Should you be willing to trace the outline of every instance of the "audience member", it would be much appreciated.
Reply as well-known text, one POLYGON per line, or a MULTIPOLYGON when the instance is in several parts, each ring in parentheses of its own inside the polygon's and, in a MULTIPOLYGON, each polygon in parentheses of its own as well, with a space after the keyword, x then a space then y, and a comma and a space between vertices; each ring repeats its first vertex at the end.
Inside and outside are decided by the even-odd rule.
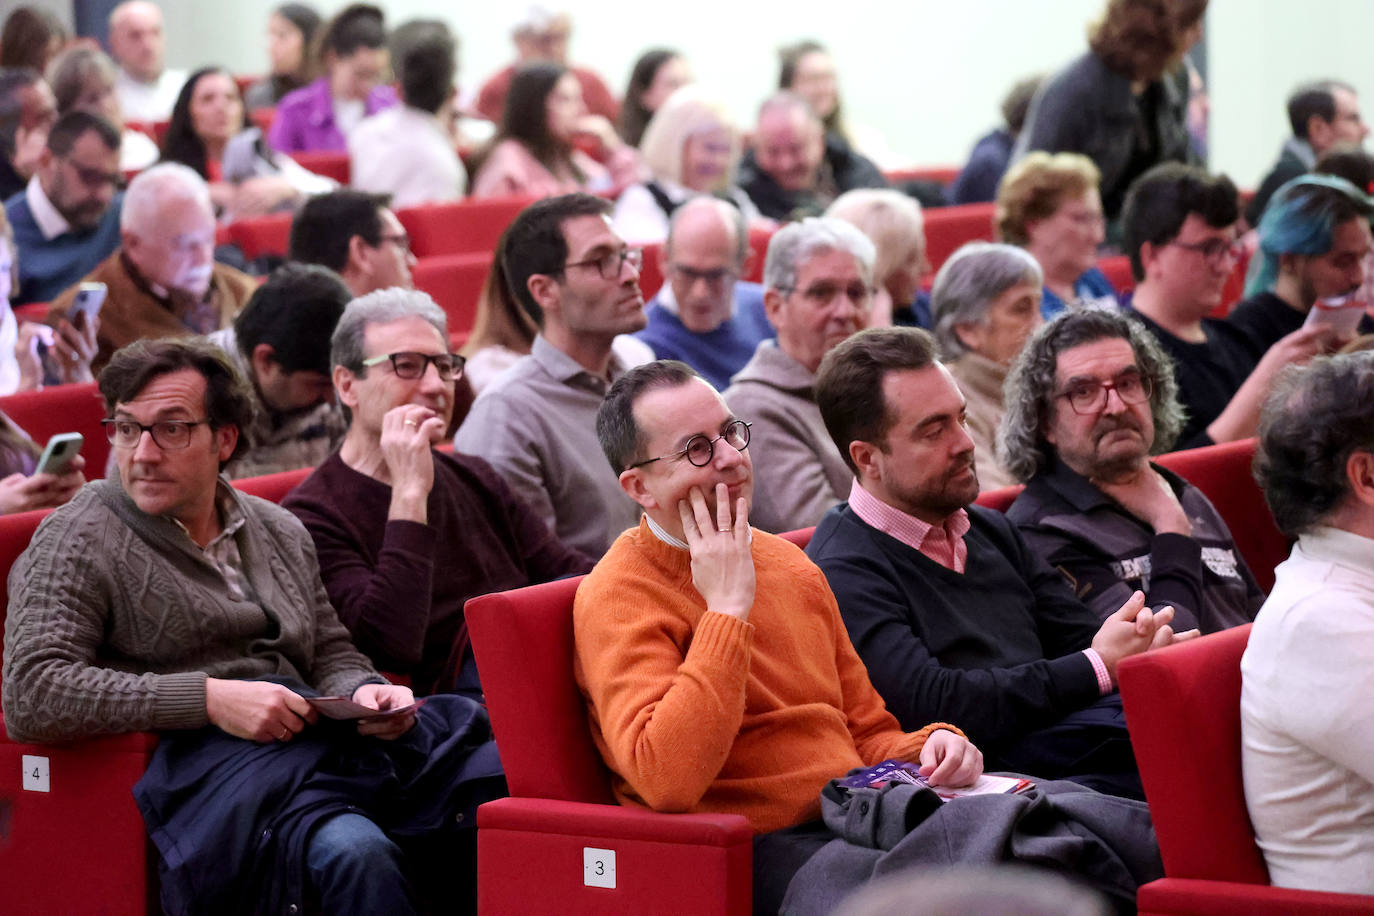
POLYGON ((268 140, 274 149, 286 153, 302 151, 346 151, 348 137, 364 118, 397 103, 396 94, 386 82, 389 65, 383 12, 379 7, 355 2, 345 7, 329 21, 318 41, 317 72, 324 73, 309 84, 288 94, 279 101, 268 140))
POLYGON ((1278 189, 1294 178, 1313 170, 1319 158, 1329 150, 1340 144, 1361 144, 1371 130, 1361 117, 1356 90, 1350 84, 1335 80, 1322 80, 1299 85, 1287 99, 1287 114, 1292 133, 1282 144, 1276 163, 1266 175, 1245 210, 1247 222, 1254 227, 1258 226, 1271 198, 1278 189))
POLYGON ((555 64, 568 70, 578 83, 587 110, 613 123, 619 119, 619 104, 602 79, 590 69, 567 64, 567 51, 572 28, 569 13, 531 4, 523 12, 513 27, 511 35, 516 53, 516 61, 491 77, 481 86, 475 106, 476 112, 491 122, 502 122, 514 76, 520 68, 535 63, 555 64))
POLYGON ((803 98, 823 123, 828 143, 854 149, 881 169, 894 169, 909 164, 905 158, 892 151, 880 133, 870 125, 857 125, 850 123, 843 113, 836 67, 830 52, 816 40, 804 40, 779 49, 779 72, 778 89, 795 93, 803 98))
POLYGON ((1001 181, 996 202, 997 233, 1002 241, 1024 247, 1039 263, 1046 277, 1041 307, 1044 317, 1050 318, 1069 307, 1117 304, 1114 287, 1097 266, 1097 251, 1105 237, 1105 224, 1098 190, 1099 172, 1090 159, 1074 153, 1050 154, 1035 151, 1011 166, 1001 181))
POLYGON ((244 92, 244 104, 250 111, 275 108, 286 95, 307 85, 310 81, 312 72, 310 54, 311 48, 322 21, 318 12, 311 6, 301 3, 289 2, 276 7, 269 17, 267 26, 269 75, 248 87, 244 92))
POLYGON ((57 117, 56 103, 51 91, 38 72, 25 68, 0 68, 0 203, 23 191, 36 169, 47 142, 48 134, 57 117))
POLYGON ((397 27, 389 41, 401 103, 366 118, 348 138, 351 169, 350 184, 359 190, 390 194, 397 208, 461 199, 468 179, 456 152, 453 133, 446 124, 451 120, 457 68, 457 42, 446 25, 436 20, 414 20, 397 27))
POLYGON ((653 48, 641 54, 634 64, 621 108, 617 126, 618 132, 625 143, 638 148, 649 121, 667 99, 681 87, 693 82, 691 71, 685 59, 676 51, 664 48, 653 48))
POLYGON ((594 191, 617 191, 642 177, 636 150, 620 141, 608 119, 601 114, 588 114, 575 73, 556 63, 535 63, 523 65, 511 78, 498 133, 473 163, 472 197, 523 195, 543 197, 574 192, 584 188, 594 191), (605 165, 573 145, 576 138, 586 137, 600 146, 605 165))
MULTIPOLYGON (((100 347, 92 368, 99 372, 114 351, 138 339, 205 334, 228 326, 257 286, 254 279, 233 268, 213 261, 215 222, 208 187, 191 169, 176 163, 163 163, 141 173, 130 183, 120 219, 120 246, 80 280, 105 284, 108 293, 101 310, 97 340, 100 347)), ((54 323, 70 309, 78 289, 73 287, 54 300, 48 312, 48 323, 54 323)))
POLYGON ((810 218, 781 228, 770 240, 764 271, 764 302, 768 319, 777 332, 776 340, 762 340, 749 362, 736 375, 723 397, 739 416, 749 418, 755 448, 766 457, 756 470, 751 515, 754 525, 768 532, 779 533, 815 525, 829 508, 842 501, 852 481, 852 472, 828 435, 813 393, 817 370, 827 352, 867 324, 872 303, 875 247, 856 227, 840 219, 810 218))
POLYGON ((542 315, 541 330, 526 355, 482 391, 455 437, 456 450, 487 459, 512 489, 567 545, 599 558, 619 533, 637 523, 638 510, 597 457, 594 416, 610 385, 629 368, 612 352, 615 336, 643 329, 645 320, 638 280, 642 251, 628 248, 609 226, 609 202, 587 194, 570 194, 536 202, 522 211, 508 229, 498 254, 508 285, 528 313, 542 315))
POLYGON ((1006 513, 1036 555, 1062 574, 1075 594, 1105 620, 1137 589, 1152 608, 1173 607, 1175 626, 1209 633, 1252 621, 1265 597, 1239 552, 1224 520, 1202 492, 1172 472, 1151 463, 1149 457, 1169 450, 1184 419, 1170 360, 1150 333, 1118 309, 1088 309, 1059 316, 1030 342, 1014 365, 1007 383, 1008 404, 999 439, 1001 461, 1026 488, 1006 513))
POLYGON ((941 358, 965 398, 964 425, 974 445, 974 459, 981 490, 993 490, 1016 482, 996 453, 996 436, 1005 412, 1004 385, 1009 368, 1042 320, 1040 306, 1044 278, 1038 263, 1024 249, 997 243, 969 242, 954 253, 937 274, 932 292, 933 330, 941 358))
POLYGON ((1186 417, 1176 447, 1190 448, 1254 436, 1261 405, 1275 372, 1290 362, 1303 362, 1335 342, 1331 329, 1316 327, 1295 331, 1261 355, 1247 334, 1232 323, 1207 317, 1221 304, 1223 288, 1241 251, 1234 228, 1239 215, 1235 186, 1224 176, 1212 176, 1199 168, 1172 163, 1156 167, 1136 182, 1121 215, 1124 242, 1137 283, 1130 306, 1173 361, 1179 396, 1186 417))
POLYGON ((50 131, 35 170, 23 193, 12 196, 5 204, 6 215, 13 230, 20 266, 16 302, 23 303, 50 301, 77 282, 120 246, 121 175, 118 169, 120 133, 104 119, 86 112, 74 111, 59 118, 50 131))
MULTIPOLYGON (((1362 147, 1342 144, 1327 151, 1317 162, 1314 172, 1343 178, 1367 194, 1374 194, 1374 157, 1362 147)), ((1369 304, 1374 303, 1374 249, 1365 258, 1365 282, 1355 296, 1355 300, 1369 304)), ((1374 229, 1374 218, 1371 218, 1371 228, 1374 229)))
POLYGON ((1018 156, 1030 150, 1079 153, 1091 158, 1099 173, 1102 208, 1109 220, 1116 220, 1132 182, 1152 166, 1167 161, 1190 162, 1192 155, 1187 126, 1188 85, 1175 77, 1183 56, 1200 39, 1208 0, 1106 0, 1103 16, 1089 31, 1089 51, 1046 80, 1036 93, 1017 147, 1018 156))
POLYGON ((306 194, 329 192, 338 185, 332 180, 304 169, 287 155, 270 150, 257 126, 245 127, 243 102, 233 76, 220 67, 206 67, 192 73, 186 80, 176 102, 163 142, 163 160, 187 165, 208 182, 216 212, 226 221, 259 216, 298 205, 306 194))
POLYGON ((948 191, 949 203, 956 205, 995 201, 1002 177, 1010 164, 1014 147, 1026 120, 1032 98, 1045 78, 1039 74, 1017 81, 1002 100, 1000 108, 1004 124, 977 140, 965 165, 948 191))
POLYGON ((335 401, 330 368, 330 337, 352 295, 337 274, 319 265, 287 264, 277 269, 256 289, 230 327, 210 334, 209 339, 224 350, 253 391, 256 409, 252 421, 239 430, 246 445, 222 470, 232 479, 318 466, 338 448, 348 425, 335 401))
POLYGON ((843 194, 826 209, 825 215, 849 222, 861 230, 875 246, 876 254, 873 271, 875 291, 870 326, 896 324, 925 326, 930 324, 930 297, 920 289, 922 279, 929 270, 921 206, 915 199, 893 189, 857 189, 843 194))
POLYGON ((75 317, 75 325, 64 316, 53 327, 29 321, 19 323, 10 305, 10 297, 19 272, 17 252, 11 227, 0 210, 0 396, 33 390, 49 385, 93 382, 90 363, 96 352, 96 334, 99 318, 89 321, 83 316, 75 317))
POLYGON ((760 342, 774 336, 764 305, 763 286, 740 280, 750 255, 743 213, 729 202, 709 197, 690 200, 674 211, 663 256, 666 282, 646 306, 647 326, 635 336, 649 345, 657 358, 685 361, 717 390, 724 390, 731 377, 749 362, 760 342))
POLYGON ((1297 540, 1290 557, 1277 568, 1275 589, 1260 611, 1241 662, 1241 750, 1246 804, 1273 885, 1358 894, 1374 894, 1374 775, 1368 750, 1371 741, 1366 673, 1374 634, 1374 569, 1369 561, 1374 541, 1374 358, 1368 352, 1315 360, 1308 368, 1287 373, 1264 408, 1254 470, 1280 530, 1297 540))
POLYGON ((160 732, 157 751, 133 793, 160 853, 162 907, 185 912, 212 900, 229 909, 307 910, 344 913, 416 913, 421 889, 442 890, 445 909, 472 897, 472 808, 501 790, 499 764, 485 711, 466 697, 432 697, 417 711, 410 688, 388 684, 353 646, 324 594, 314 551, 301 524, 284 509, 234 490, 217 472, 236 450, 252 412, 251 393, 216 347, 200 341, 142 341, 117 353, 100 378, 119 475, 92 483, 46 521, 16 564, 16 591, 7 623, 3 681, 4 725, 14 740, 47 742, 147 730, 160 732), (360 721, 356 727, 320 725, 307 696, 347 696, 361 706, 394 714, 360 721), (401 837, 427 833, 433 847, 413 846, 407 855, 380 825, 401 837), (452 792, 424 792, 437 779, 452 792), (241 779, 252 791, 225 791, 241 779))
POLYGON ((645 167, 652 177, 648 181, 630 186, 616 200, 612 223, 617 233, 633 243, 661 243, 669 234, 669 222, 674 212, 687 200, 704 195, 726 198, 735 205, 750 224, 763 220, 757 208, 735 181, 740 155, 740 136, 722 105, 704 97, 694 85, 679 90, 664 102, 651 120, 639 146, 645 167))
POLYGON ((765 217, 781 220, 818 215, 841 193, 855 188, 888 186, 886 180, 874 164, 852 149, 836 135, 826 133, 821 120, 801 96, 787 91, 782 91, 766 100, 760 107, 751 149, 745 153, 739 172, 739 184, 765 217))
POLYGON ((167 120, 187 74, 185 70, 167 69, 164 64, 165 43, 162 13, 157 5, 147 0, 126 0, 111 11, 108 23, 109 53, 119 66, 116 87, 121 110, 126 118, 144 123, 167 120))
POLYGON ((972 504, 979 490, 971 440, 961 421, 965 405, 951 374, 935 360, 934 339, 918 328, 867 329, 833 350, 822 365, 815 394, 826 425, 856 477, 847 503, 832 510, 818 527, 806 551, 826 574, 855 647, 889 708, 906 727, 929 716, 959 720, 998 768, 1075 781, 1112 794, 1141 798, 1141 788, 1115 684, 1116 665, 1123 658, 1174 641, 1171 608, 1152 611, 1137 592, 1104 621, 1072 595, 1063 577, 1035 556, 1003 513, 972 504))
POLYGON ((481 458, 434 451, 449 426, 462 357, 449 353, 446 316, 425 293, 391 288, 351 301, 333 336, 331 360, 340 399, 351 413, 344 446, 290 494, 283 504, 301 519, 314 540, 328 597, 360 649, 382 669, 410 676, 413 688, 424 693, 455 691, 481 701, 481 690, 462 611, 467 598, 588 571, 591 559, 562 545, 546 525, 481 458))
POLYGON ((288 260, 325 266, 339 274, 356 297, 387 287, 413 288, 411 269, 417 261, 410 250, 409 238, 393 212, 387 196, 345 189, 309 198, 293 218, 288 245, 288 260))
POLYGON ((5 19, 0 35, 0 67, 24 67, 43 74, 50 63, 62 50, 71 37, 68 30, 51 11, 39 7, 26 5, 15 8, 5 19))
POLYGON ((1260 354, 1287 335, 1302 328, 1314 304, 1323 300, 1340 300, 1359 291, 1366 282, 1366 267, 1374 242, 1369 226, 1374 207, 1365 191, 1334 175, 1301 175, 1275 192, 1259 225, 1259 264, 1247 283, 1248 298, 1234 306, 1227 319, 1247 333, 1260 354))
POLYGON ((119 167, 122 172, 142 170, 157 161, 159 154, 157 145, 149 134, 126 126, 116 87, 117 70, 113 61, 96 47, 78 46, 62 52, 51 63, 47 71, 47 81, 52 89, 59 115, 74 110, 82 110, 103 117, 121 132, 119 167))
POLYGON ((578 589, 574 610, 575 673, 588 705, 593 739, 613 774, 612 789, 621 804, 666 811, 738 813, 746 817, 757 836, 753 859, 755 912, 778 912, 787 885, 804 860, 833 836, 820 820, 820 790, 832 777, 891 758, 918 762, 934 784, 961 785, 974 781, 982 770, 981 754, 954 726, 936 722, 905 734, 885 709, 847 639, 825 580, 793 545, 750 527, 751 468, 749 428, 712 389, 682 363, 661 361, 630 371, 612 387, 596 418, 600 445, 621 486, 645 511, 640 526, 622 535, 578 589))

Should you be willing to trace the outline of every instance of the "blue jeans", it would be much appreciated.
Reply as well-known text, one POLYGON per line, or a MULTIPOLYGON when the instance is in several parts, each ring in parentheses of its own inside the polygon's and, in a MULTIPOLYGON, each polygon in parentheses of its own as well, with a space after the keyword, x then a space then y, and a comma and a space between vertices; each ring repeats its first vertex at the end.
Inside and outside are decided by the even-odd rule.
POLYGON ((415 914, 417 910, 411 886, 404 873, 401 849, 373 822, 361 814, 345 813, 327 819, 311 833, 306 852, 306 862, 312 888, 318 894, 321 912, 335 914, 415 914))

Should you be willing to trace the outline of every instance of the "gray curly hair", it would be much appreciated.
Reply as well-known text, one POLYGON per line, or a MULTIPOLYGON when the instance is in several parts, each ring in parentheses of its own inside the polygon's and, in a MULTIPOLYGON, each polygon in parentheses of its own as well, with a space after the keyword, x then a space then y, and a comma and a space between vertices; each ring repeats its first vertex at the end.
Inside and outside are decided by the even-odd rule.
POLYGON ((1178 389, 1173 362, 1146 328, 1126 313, 1113 307, 1090 307, 1063 312, 1037 330, 1013 364, 1004 383, 1005 413, 998 430, 996 448, 997 460, 1013 477, 1024 483, 1048 466, 1052 450, 1043 433, 1052 411, 1059 353, 1071 348, 1104 339, 1124 339, 1130 344, 1141 373, 1152 381, 1151 411, 1155 432, 1151 454, 1160 454, 1171 449, 1185 421, 1185 412, 1178 399, 1178 389))

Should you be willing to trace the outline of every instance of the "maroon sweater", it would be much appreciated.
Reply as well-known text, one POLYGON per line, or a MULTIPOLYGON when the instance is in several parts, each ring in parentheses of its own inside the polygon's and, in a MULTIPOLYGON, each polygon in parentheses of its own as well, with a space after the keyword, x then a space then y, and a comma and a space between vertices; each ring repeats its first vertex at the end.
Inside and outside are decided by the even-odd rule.
POLYGON ((336 452, 288 495, 282 504, 301 519, 315 543, 325 590, 356 644, 382 670, 410 675, 416 695, 454 690, 464 666, 472 664, 463 609, 468 598, 586 572, 594 565, 592 559, 565 545, 509 488, 487 462, 472 456, 434 452, 435 480, 427 505, 429 522, 387 521, 392 487, 347 467, 336 452))

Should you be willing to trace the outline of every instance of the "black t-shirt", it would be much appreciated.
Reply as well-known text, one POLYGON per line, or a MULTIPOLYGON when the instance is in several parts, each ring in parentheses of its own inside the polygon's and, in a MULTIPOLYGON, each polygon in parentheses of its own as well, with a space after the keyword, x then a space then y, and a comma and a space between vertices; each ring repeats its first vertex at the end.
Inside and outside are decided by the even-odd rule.
MULTIPOLYGON (((1307 313, 1293 308, 1273 292, 1262 292, 1243 300, 1232 309, 1226 320, 1244 332, 1255 347, 1258 360, 1281 338, 1300 329, 1306 321, 1307 313)), ((1374 333, 1374 322, 1366 315, 1361 318, 1357 331, 1361 334, 1374 333)))

